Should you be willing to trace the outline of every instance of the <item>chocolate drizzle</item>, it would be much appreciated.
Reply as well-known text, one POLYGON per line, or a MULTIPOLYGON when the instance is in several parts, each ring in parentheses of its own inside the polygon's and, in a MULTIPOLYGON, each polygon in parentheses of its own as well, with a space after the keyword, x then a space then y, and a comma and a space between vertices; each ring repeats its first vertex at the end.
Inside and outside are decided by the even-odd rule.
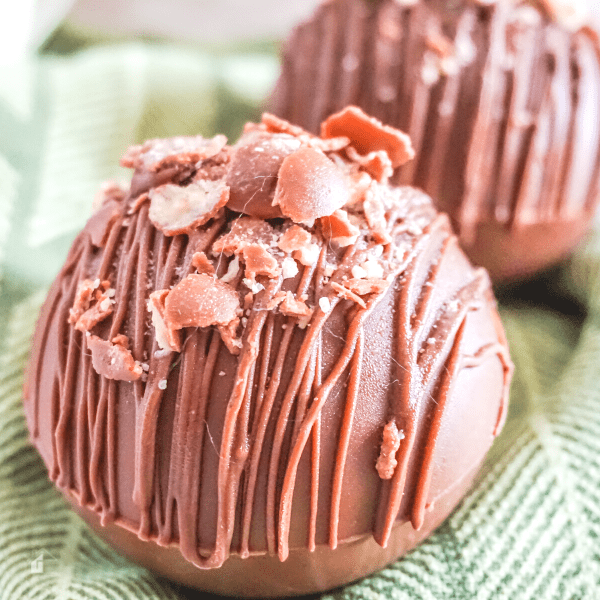
MULTIPOLYGON (((315 225, 310 238, 319 248, 318 260, 302 267, 296 278, 258 276, 253 282, 239 274, 228 284, 246 298, 239 355, 233 355, 216 327, 182 329, 181 353, 159 347, 146 305, 151 292, 171 289, 194 271, 199 252, 213 267, 220 278, 238 257, 212 253, 214 242, 240 220, 238 214, 222 210, 201 228, 170 237, 151 224, 148 202, 137 203, 135 195, 125 199, 100 248, 88 227, 76 240, 43 308, 34 348, 26 404, 33 440, 49 465, 50 477, 71 497, 100 515, 103 523, 115 522, 160 545, 178 544, 184 558, 203 569, 220 567, 232 552, 244 558, 269 552, 284 561, 295 547, 336 546, 371 534, 385 547, 395 521, 409 519, 418 530, 430 504, 457 481, 444 482, 434 460, 444 423, 463 400, 454 394, 456 384, 478 372, 488 387, 481 388, 479 438, 463 474, 469 473, 482 458, 504 420, 512 367, 485 271, 472 269, 458 248, 447 217, 436 214, 426 196, 410 188, 393 188, 373 182, 370 193, 383 195, 389 243, 376 243, 363 217, 357 241, 343 248, 330 244, 315 225), (145 373, 133 382, 108 379, 95 372, 85 341, 88 332, 77 330, 68 321, 79 283, 87 279, 110 281, 114 289, 114 311, 94 327, 94 335, 107 340, 128 338, 131 355, 145 373), (380 479, 375 468, 384 425, 392 421, 403 434, 392 479, 380 479), (364 272, 378 263, 378 285, 354 303, 337 292, 360 269, 364 272), (282 290, 314 307, 308 323, 268 307, 282 290)), ((290 223, 271 222, 278 236, 290 223)))
POLYGON ((549 2, 516 3, 463 0, 448 9, 446 1, 424 0, 412 5, 391 0, 368 3, 362 0, 339 0, 323 3, 311 20, 297 27, 284 48, 282 73, 271 106, 275 113, 316 132, 322 119, 352 103, 386 123, 405 131, 411 136, 417 159, 398 170, 396 182, 421 188, 450 216, 464 246, 474 245, 477 224, 495 222, 510 230, 532 224, 589 218, 598 202, 600 177, 600 131, 596 101, 600 90, 600 48, 597 35, 588 27, 571 28, 554 14, 563 14, 549 2), (318 81, 317 85, 306 85, 306 81, 318 81))

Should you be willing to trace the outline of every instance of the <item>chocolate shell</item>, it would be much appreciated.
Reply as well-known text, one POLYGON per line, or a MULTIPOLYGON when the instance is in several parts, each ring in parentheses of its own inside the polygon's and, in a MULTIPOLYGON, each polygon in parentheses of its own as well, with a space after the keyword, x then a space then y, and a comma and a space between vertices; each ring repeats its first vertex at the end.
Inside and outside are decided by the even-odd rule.
POLYGON ((223 594, 260 597, 309 593, 335 587, 372 572, 407 552, 441 523, 464 494, 505 419, 512 366, 486 271, 473 268, 461 251, 446 216, 437 213, 426 195, 412 188, 389 186, 382 164, 411 153, 407 139, 356 111, 350 120, 360 118, 362 146, 354 147, 353 135, 317 137, 267 114, 260 125, 250 125, 234 146, 200 138, 156 140, 130 150, 122 162, 136 169, 129 192, 106 187, 104 203, 75 241, 45 303, 36 330, 25 392, 25 406, 32 440, 48 466, 49 475, 82 516, 120 551, 172 580, 223 594), (251 189, 252 172, 265 179, 265 187, 251 189), (358 149, 382 146, 389 149, 362 156, 358 149), (265 166, 255 155, 265 153, 265 166))
POLYGON ((282 72, 270 109, 316 133, 323 119, 349 105, 357 105, 384 122, 407 132, 415 145, 416 159, 398 170, 395 183, 415 185, 430 195, 439 210, 447 212, 467 254, 477 264, 486 266, 495 282, 523 278, 566 257, 589 227, 598 202, 600 175, 600 48, 597 35, 589 26, 582 2, 559 1, 463 0, 451 3, 439 0, 397 1, 333 0, 323 3, 310 20, 298 26, 285 45, 282 72))

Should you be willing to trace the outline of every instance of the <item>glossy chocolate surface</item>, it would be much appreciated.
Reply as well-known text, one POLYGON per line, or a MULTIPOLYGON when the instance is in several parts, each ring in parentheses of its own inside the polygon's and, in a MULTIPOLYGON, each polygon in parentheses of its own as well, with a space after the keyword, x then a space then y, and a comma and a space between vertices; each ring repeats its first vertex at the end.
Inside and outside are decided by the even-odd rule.
MULTIPOLYGON (((224 593, 239 593, 246 562, 254 580, 246 595, 296 594, 325 589, 362 576, 409 550, 442 521, 462 495, 504 421, 512 366, 486 272, 472 267, 460 249, 447 217, 437 213, 426 195, 411 188, 388 185, 388 151, 371 149, 388 129, 362 113, 352 112, 350 119, 362 119, 360 136, 316 137, 268 115, 233 146, 196 138, 152 141, 129 152, 123 162, 135 169, 131 192, 106 188, 104 203, 77 238, 45 304, 36 331, 25 394, 25 405, 32 439, 48 465, 50 477, 92 522, 112 526, 103 533, 126 553, 165 574, 168 570, 139 549, 144 540, 172 547, 164 561, 180 561, 175 579, 224 593), (295 150, 284 156, 274 182, 240 215, 238 200, 247 191, 252 171, 273 172, 274 158, 260 171, 250 144, 283 137, 295 150), (259 565, 292 578, 278 587, 255 576, 259 565), (288 199, 277 206, 293 218, 259 219, 277 197, 288 199), (353 547, 369 553, 354 571, 346 567, 353 547), (298 564, 321 574, 299 584, 298 564)), ((410 156, 409 142, 397 134, 388 149, 395 156, 410 156)), ((334 117, 343 123, 349 112, 334 117)))
POLYGON ((495 282, 522 278, 567 256, 589 227, 599 199, 600 165, 600 49, 597 35, 588 25, 581 3, 564 1, 524 2, 463 0, 451 3, 434 0, 412 2, 348 0, 334 0, 323 4, 309 21, 298 26, 285 45, 282 73, 270 107, 277 114, 316 132, 325 117, 351 103, 389 124, 410 134, 417 158, 399 169, 395 182, 417 186, 432 197, 438 209, 449 214, 465 250, 475 263, 487 267, 495 282), (504 256, 498 253, 508 246, 512 249, 504 256))

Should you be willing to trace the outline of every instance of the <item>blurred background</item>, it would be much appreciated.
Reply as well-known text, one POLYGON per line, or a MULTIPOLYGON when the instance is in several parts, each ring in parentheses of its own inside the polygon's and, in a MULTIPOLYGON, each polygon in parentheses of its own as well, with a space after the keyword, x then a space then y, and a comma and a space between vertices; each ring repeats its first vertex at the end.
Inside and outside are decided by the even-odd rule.
POLYGON ((41 45, 56 27, 63 22, 76 29, 90 33, 118 36, 145 35, 170 37, 204 43, 217 43, 264 38, 275 39, 283 35, 299 20, 309 15, 319 0, 303 0, 296 2, 277 0, 259 0, 252 2, 245 0, 157 0, 42 0, 36 1, 26 0, 23 4, 31 4, 32 8, 23 11, 23 17, 29 22, 25 27, 28 35, 22 40, 30 49, 41 45))
MULTIPOLYGON (((253 40, 262 38, 275 39, 283 37, 295 23, 309 15, 320 0, 302 0, 295 2, 279 0, 171 0, 167 3, 163 0, 25 0, 17 6, 11 6, 11 17, 1 26, 4 30, 1 43, 8 49, 33 50, 39 48, 59 25, 66 26, 85 35, 104 36, 135 36, 139 35, 168 37, 200 43, 213 43, 220 44, 230 41, 253 40)), ((568 4, 580 5, 600 17, 600 4, 595 0, 535 0, 542 4, 549 3, 557 5, 568 4)))

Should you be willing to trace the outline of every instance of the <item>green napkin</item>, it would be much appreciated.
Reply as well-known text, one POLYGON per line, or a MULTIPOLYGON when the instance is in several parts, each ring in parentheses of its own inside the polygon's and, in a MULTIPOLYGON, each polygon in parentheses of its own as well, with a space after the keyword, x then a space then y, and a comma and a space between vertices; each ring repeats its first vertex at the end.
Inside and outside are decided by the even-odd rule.
MULTIPOLYGON (((197 49, 147 43, 98 45, 60 56, 47 54, 0 68, 0 600, 165 599, 201 597, 159 579, 120 557, 96 537, 70 509, 48 481, 44 464, 29 444, 21 403, 21 389, 31 333, 46 288, 61 264, 71 239, 88 217, 95 192, 102 180, 128 177, 117 165, 126 147, 147 137, 201 133, 209 136, 222 129, 234 139, 246 119, 256 117, 260 100, 277 74, 276 56, 259 52, 204 53, 197 49)), ((332 599, 580 600, 600 598, 600 232, 582 248, 571 263, 534 284, 504 293, 502 313, 516 367, 508 423, 491 452, 473 491, 435 534, 403 560, 364 580, 323 596, 332 599)))

